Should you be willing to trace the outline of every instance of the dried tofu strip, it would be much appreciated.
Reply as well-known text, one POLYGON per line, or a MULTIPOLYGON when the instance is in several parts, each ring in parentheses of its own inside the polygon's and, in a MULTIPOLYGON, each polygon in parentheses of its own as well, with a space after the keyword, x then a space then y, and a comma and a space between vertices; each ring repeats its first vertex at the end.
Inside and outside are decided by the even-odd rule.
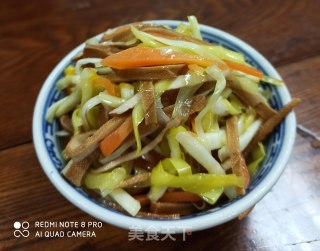
POLYGON ((72 134, 74 130, 73 126, 72 125, 71 119, 69 115, 64 115, 62 116, 61 116, 59 120, 61 125, 64 130, 72 134))
MULTIPOLYGON (((172 89, 169 89, 163 92, 163 93, 161 96, 161 102, 164 107, 166 107, 175 104, 176 99, 180 90, 180 88, 176 88, 172 89)), ((203 83, 196 92, 194 96, 201 95, 201 94, 206 96, 210 92, 214 89, 215 85, 215 82, 213 81, 207 81, 203 83)))
POLYGON ((178 77, 186 72, 187 68, 185 64, 178 64, 174 65, 164 65, 158 66, 140 67, 129 69, 114 69, 105 76, 109 79, 114 82, 119 82, 142 81, 151 81, 165 79, 170 79, 178 77))
POLYGON ((98 45, 87 44, 86 45, 83 51, 82 58, 101 58, 101 59, 111 55, 120 51, 121 50, 115 47, 108 46, 97 44, 98 45))
POLYGON ((140 217, 152 219, 179 219, 180 217, 180 215, 178 214, 159 214, 147 212, 143 212, 141 211, 137 213, 136 217, 140 217))
POLYGON ((135 22, 137 23, 133 23, 116 28, 107 30, 104 34, 100 42, 110 41, 115 42, 125 42, 135 37, 131 31, 131 26, 133 26, 139 29, 143 29, 142 30, 147 27, 151 27, 156 25, 152 24, 144 24, 140 22, 135 22))
MULTIPOLYGON (((206 103, 206 99, 205 95, 200 94, 193 97, 192 103, 189 111, 189 115, 191 115, 197 112, 200 112, 205 107, 206 103)), ((163 109, 163 110, 166 114, 168 117, 172 117, 172 115, 174 108, 175 105, 171 105, 164 108, 163 109)))
POLYGON ((101 141, 108 135, 112 132, 125 121, 128 116, 129 115, 124 115, 122 116, 116 116, 109 120, 97 130, 90 136, 89 136, 84 139, 82 144, 78 145, 74 144, 74 142, 72 138, 66 147, 65 151, 66 155, 76 161, 78 161, 82 160, 92 153, 98 146, 100 142, 101 141))
POLYGON ((254 94, 242 89, 236 84, 232 81, 227 81, 227 86, 232 89, 233 93, 238 97, 246 104, 252 107, 263 120, 266 120, 272 116, 276 114, 276 111, 270 107, 270 106, 265 100, 263 97, 256 94, 254 94))
POLYGON ((196 95, 201 94, 208 95, 208 93, 210 93, 215 87, 216 81, 212 81, 211 80, 207 81, 203 82, 203 83, 199 88, 195 94, 196 95))
POLYGON ((206 45, 212 46, 212 43, 207 42, 190 36, 187 36, 183 34, 176 31, 160 27, 145 27, 140 30, 143 30, 145 32, 155 36, 162 37, 174 40, 178 40, 192 42, 197 44, 206 45))
POLYGON ((66 166, 61 172, 70 182, 79 187, 81 186, 83 177, 90 166, 92 161, 86 158, 78 162, 74 162, 73 160, 70 160, 66 166))
POLYGON ((157 124, 157 117, 155 101, 154 88, 153 83, 150 81, 143 81, 145 82, 141 82, 140 86, 139 91, 141 94, 141 99, 145 116, 145 123, 146 125, 153 124, 157 124))
POLYGON ((189 215, 197 211, 197 210, 193 205, 192 203, 181 203, 163 202, 151 202, 150 207, 150 212, 158 214, 174 214, 185 215, 189 215))
MULTIPOLYGON (((138 185, 140 185, 149 181, 150 181, 150 175, 152 175, 148 172, 144 173, 143 173, 135 175, 132 177, 121 182, 117 187, 118 188, 129 188, 138 185)), ((150 184, 149 185, 150 187, 150 184)))
POLYGON ((233 173, 237 175, 237 176, 241 176, 244 177, 245 183, 245 187, 243 188, 237 188, 237 193, 243 195, 241 194, 245 194, 245 189, 249 184, 250 180, 250 176, 247 168, 246 163, 243 157, 240 149, 239 138, 238 129, 238 125, 237 127, 238 120, 236 116, 232 116, 231 118, 227 119, 226 124, 227 139, 227 143, 230 153, 230 157, 233 173))
POLYGON ((161 102, 164 107, 174 104, 175 104, 176 99, 178 94, 180 90, 181 89, 178 88, 174 89, 169 89, 164 92, 161 96, 161 102))
POLYGON ((263 141, 275 128, 292 110, 292 109, 300 103, 300 99, 296 98, 293 98, 289 103, 284 106, 281 110, 274 115, 272 116, 262 124, 258 132, 244 151, 244 156, 246 156, 250 153, 251 153, 258 143, 259 142, 263 141))
POLYGON ((135 37, 131 31, 131 26, 133 26, 140 30, 153 35, 170 39, 177 40, 192 42, 198 44, 204 45, 208 45, 212 46, 212 44, 208 42, 189 36, 187 36, 183 34, 167 28, 163 26, 159 25, 142 23, 131 23, 133 24, 126 25, 115 29, 109 30, 104 34, 101 40, 101 42, 110 41, 117 42, 121 41, 124 42, 130 40, 135 37))

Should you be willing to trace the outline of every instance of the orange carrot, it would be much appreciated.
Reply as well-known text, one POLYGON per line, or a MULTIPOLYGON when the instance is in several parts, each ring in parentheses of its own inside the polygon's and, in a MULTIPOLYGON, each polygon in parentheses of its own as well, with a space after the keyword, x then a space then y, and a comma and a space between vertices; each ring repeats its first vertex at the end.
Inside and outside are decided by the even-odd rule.
POLYGON ((98 76, 93 79, 93 84, 95 85, 102 86, 110 95, 117 96, 117 86, 108 79, 104 77, 100 76, 98 76))
POLYGON ((226 60, 224 60, 228 67, 234 70, 237 70, 245 73, 256 77, 260 79, 263 77, 263 73, 260 71, 252 67, 242 64, 237 63, 232 61, 226 60))
POLYGON ((197 202, 202 201, 201 197, 200 197, 197 195, 189 192, 183 191, 174 191, 170 192, 166 192, 160 199, 161 202, 176 202, 180 203, 185 202, 197 202))
MULTIPOLYGON (((111 67, 117 69, 125 69, 141 67, 148 66, 152 66, 174 64, 179 64, 183 63, 191 65, 194 64, 206 67, 218 63, 219 67, 223 69, 226 68, 224 64, 220 64, 214 60, 196 55, 188 53, 178 52, 167 49, 157 49, 146 47, 140 47, 136 46, 119 52, 111 55, 105 58, 101 61, 101 65, 111 67)), ((260 79, 263 77, 263 73, 255 68, 242 64, 227 60, 224 60, 225 63, 230 69, 237 70, 256 77, 260 79)))
POLYGON ((132 119, 130 115, 115 131, 114 131, 103 139, 100 144, 100 149, 101 151, 104 156, 108 156, 109 155, 119 147, 126 138, 132 131, 133 130, 132 119))
POLYGON ((102 60, 101 65, 110 67, 118 69, 124 69, 140 67, 147 66, 166 65, 171 64, 179 64, 183 63, 188 64, 196 64, 202 66, 209 66, 215 63, 215 61, 201 56, 195 55, 189 53, 177 52, 171 50, 165 49, 157 49, 145 47, 133 47, 111 55, 102 60))

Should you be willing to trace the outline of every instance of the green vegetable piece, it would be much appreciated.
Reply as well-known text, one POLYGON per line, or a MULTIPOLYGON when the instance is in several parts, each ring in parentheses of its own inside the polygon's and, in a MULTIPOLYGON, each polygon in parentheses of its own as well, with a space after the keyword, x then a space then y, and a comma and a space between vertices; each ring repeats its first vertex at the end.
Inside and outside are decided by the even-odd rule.
POLYGON ((139 124, 143 121, 144 117, 144 113, 142 104, 140 101, 133 109, 132 113, 132 117, 133 127, 135 138, 137 145, 136 155, 140 155, 139 154, 141 151, 141 141, 139 132, 138 128, 139 124))
POLYGON ((163 163, 166 164, 166 160, 160 162, 152 171, 151 176, 151 186, 163 186, 175 188, 182 188, 183 190, 202 195, 201 194, 209 192, 213 189, 217 189, 221 187, 230 186, 244 187, 244 181, 242 177, 237 176, 233 174, 225 175, 217 175, 201 173, 184 175, 178 176, 173 175, 168 172, 164 170, 163 163))
POLYGON ((103 197, 107 196, 111 191, 117 187, 117 185, 127 177, 127 173, 125 168, 121 167, 117 168, 116 168, 109 172, 101 173, 97 174, 91 173, 90 172, 85 175, 84 179, 84 183, 87 188, 92 189, 96 189, 100 191, 102 197, 103 197))
POLYGON ((264 159, 266 154, 265 151, 263 144, 260 142, 259 142, 257 147, 255 148, 251 154, 251 158, 252 160, 248 166, 249 173, 252 177, 256 172, 257 170, 259 165, 263 160, 264 159))

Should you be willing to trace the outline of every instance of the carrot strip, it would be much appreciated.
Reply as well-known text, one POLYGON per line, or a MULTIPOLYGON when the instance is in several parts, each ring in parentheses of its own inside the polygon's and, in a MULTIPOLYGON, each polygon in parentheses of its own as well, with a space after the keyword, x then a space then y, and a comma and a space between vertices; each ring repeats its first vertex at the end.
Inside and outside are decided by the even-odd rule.
POLYGON ((101 141, 100 145, 100 149, 103 155, 106 156, 110 155, 111 153, 119 147, 126 138, 132 131, 133 130, 132 119, 130 115, 115 131, 114 131, 101 141))
POLYGON ((98 76, 93 79, 93 84, 95 85, 99 85, 103 87, 110 95, 117 96, 117 86, 108 79, 104 77, 100 76, 98 76))
MULTIPOLYGON (((125 69, 141 67, 147 66, 166 65, 171 64, 195 64, 199 66, 204 66, 206 67, 212 65, 217 62, 211 59, 188 53, 179 52, 173 51, 169 49, 157 49, 146 47, 137 47, 137 46, 119 52, 111 55, 105 58, 101 61, 101 65, 111 67, 117 69, 125 69)), ((224 60, 225 64, 231 69, 240 71, 245 73, 259 78, 260 80, 263 76, 263 73, 255 68, 242 64, 227 60, 224 60)), ((222 68, 224 68, 224 65, 218 65, 222 68)))
POLYGON ((260 71, 252 67, 242 64, 237 63, 232 61, 226 60, 224 60, 228 67, 234 70, 237 70, 245 73, 256 77, 260 79, 263 77, 263 73, 260 71))
POLYGON ((209 66, 215 63, 213 60, 199 56, 188 53, 178 52, 166 49, 157 49, 145 47, 133 47, 111 55, 107 57, 101 61, 101 65, 111 67, 117 69, 124 69, 148 66, 176 64, 186 63, 187 64, 196 64, 202 66, 209 66))
POLYGON ((177 203, 182 202, 198 202, 203 200, 198 196, 195 194, 189 192, 183 191, 173 191, 171 192, 166 192, 160 199, 161 202, 173 202, 177 203))

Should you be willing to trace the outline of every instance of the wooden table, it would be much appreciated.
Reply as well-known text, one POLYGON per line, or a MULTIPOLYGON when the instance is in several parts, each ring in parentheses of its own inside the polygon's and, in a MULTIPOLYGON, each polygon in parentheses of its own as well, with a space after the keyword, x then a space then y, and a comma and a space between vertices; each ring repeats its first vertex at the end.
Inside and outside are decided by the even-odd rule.
POLYGON ((61 58, 73 48, 88 38, 111 27, 135 21, 151 19, 170 19, 185 20, 188 14, 195 14, 201 23, 217 27, 237 36, 252 45, 271 61, 283 77, 293 96, 301 98, 303 102, 296 110, 298 122, 320 136, 320 26, 320 1, 275 1, 232 0, 222 1, 207 0, 203 1, 162 0, 158 1, 139 0, 131 1, 127 0, 113 1, 91 0, 68 1, 60 0, 32 1, 2 0, 0 4, 0 57, 1 61, 0 162, 0 250, 178 250, 182 249, 191 250, 320 250, 320 150, 310 147, 311 138, 297 135, 295 146, 286 170, 270 193, 267 194, 248 217, 241 221, 235 220, 211 229, 187 235, 185 242, 180 234, 175 236, 176 240, 150 241, 129 240, 129 232, 104 223, 102 228, 96 229, 96 238, 57 238, 13 237, 14 222, 29 221, 31 234, 35 232, 34 221, 63 221, 88 222, 96 220, 69 203, 51 184, 42 170, 36 157, 31 135, 32 117, 35 101, 42 84, 46 77, 61 58))

